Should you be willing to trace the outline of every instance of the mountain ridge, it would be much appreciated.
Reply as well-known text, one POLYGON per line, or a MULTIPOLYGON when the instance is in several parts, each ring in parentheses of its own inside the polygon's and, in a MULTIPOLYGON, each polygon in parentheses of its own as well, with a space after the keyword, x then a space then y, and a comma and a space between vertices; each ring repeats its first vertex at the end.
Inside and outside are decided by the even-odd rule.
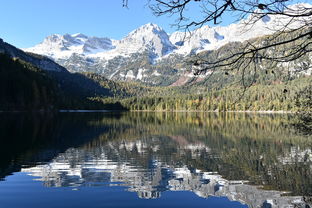
POLYGON ((18 59, 17 58, 26 62, 30 62, 31 63, 35 66, 44 70, 49 71, 64 72, 68 72, 65 68, 56 63, 48 58, 44 56, 39 55, 28 52, 24 52, 24 51, 13 46, 5 42, 1 39, 0 40, 0 54, 6 54, 10 57, 14 59, 18 59))
MULTIPOLYGON (((237 51, 236 49, 242 47, 247 40, 253 42, 256 38, 264 40, 264 37, 272 35, 290 20, 279 15, 266 15, 261 17, 251 16, 237 23, 226 26, 222 26, 212 27, 205 25, 193 31, 189 32, 177 31, 170 35, 158 25, 150 23, 144 25, 131 32, 121 40, 88 36, 80 33, 71 35, 67 34, 63 35, 53 35, 48 37, 41 43, 33 47, 24 50, 34 53, 38 53, 49 57, 72 72, 89 72, 101 74, 109 79, 120 81, 136 81, 155 86, 160 86, 177 85, 177 83, 187 83, 187 81, 194 77, 191 66, 187 64, 189 57, 201 54, 202 52, 215 54, 207 59, 211 60, 220 57, 216 52, 223 53, 229 53, 229 50, 237 51), (253 17, 259 20, 255 23, 250 25, 248 23, 253 17), (178 81, 182 79, 185 81, 178 81)), ((287 26, 290 28, 295 28, 301 26, 300 18, 295 21, 292 20, 287 26)), ((199 77, 203 79, 210 73, 203 74, 199 77)), ((303 6, 300 4, 291 7, 298 7, 303 6)), ((309 3, 308 6, 312 7, 309 3)))
MULTIPOLYGON (((64 35, 56 34, 49 36, 42 42, 32 47, 23 49, 26 51, 42 54, 54 59, 67 58, 75 53, 93 58, 99 58, 109 60, 117 56, 127 56, 130 54, 140 52, 146 49, 155 53, 155 58, 160 58, 169 54, 181 54, 186 55, 204 50, 215 50, 230 42, 242 42, 246 40, 272 34, 281 29, 285 24, 289 28, 294 28, 299 27, 305 17, 293 19, 280 15, 272 15, 268 14, 263 16, 252 15, 235 23, 225 26, 220 26, 212 27, 205 25, 192 31, 177 31, 169 35, 166 31, 156 24, 152 23, 147 23, 132 31, 126 36, 120 40, 117 40, 106 37, 99 37, 89 36, 79 33, 71 35, 67 34, 64 35), (91 48, 99 50, 82 50, 77 45, 87 45, 91 48), (250 21, 257 18, 257 21, 250 25, 250 21), (71 41, 71 45, 66 48, 67 41, 71 41), (58 47, 54 48, 54 46, 63 46, 63 52, 58 47), (72 47, 74 44, 79 48, 72 47)), ((285 13, 294 13, 293 8, 308 7, 312 7, 312 4, 292 4, 285 13)))

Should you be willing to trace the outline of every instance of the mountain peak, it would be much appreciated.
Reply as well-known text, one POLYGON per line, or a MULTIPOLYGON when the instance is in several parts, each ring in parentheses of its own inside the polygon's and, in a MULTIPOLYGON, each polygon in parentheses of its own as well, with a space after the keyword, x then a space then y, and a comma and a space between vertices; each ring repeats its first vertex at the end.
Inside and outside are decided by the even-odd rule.
POLYGON ((60 38, 61 40, 62 35, 58 34, 54 34, 47 36, 44 40, 43 42, 49 41, 53 41, 54 42, 59 40, 60 38))
POLYGON ((81 33, 78 33, 70 35, 75 38, 83 38, 87 39, 89 37, 86 35, 81 33))
POLYGON ((141 28, 148 29, 152 29, 163 30, 161 27, 156 24, 152 23, 148 23, 140 27, 141 28))
POLYGON ((148 23, 144 25, 143 25, 131 32, 130 32, 128 36, 132 36, 139 33, 141 34, 144 33, 142 34, 155 33, 153 34, 158 33, 166 33, 161 27, 153 23, 148 23))
POLYGON ((141 51, 148 50, 157 57, 160 57, 170 52, 175 48, 171 42, 170 42, 168 34, 160 27, 157 25, 152 23, 148 23, 144 25, 135 30, 128 34, 125 38, 121 40, 119 46, 116 48, 119 48, 121 52, 122 51, 128 51, 131 53, 141 51))

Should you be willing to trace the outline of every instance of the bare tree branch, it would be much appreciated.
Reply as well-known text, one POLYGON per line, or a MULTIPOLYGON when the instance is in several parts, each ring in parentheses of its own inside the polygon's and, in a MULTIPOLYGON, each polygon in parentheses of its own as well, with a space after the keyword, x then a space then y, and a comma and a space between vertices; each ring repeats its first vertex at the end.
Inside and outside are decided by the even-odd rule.
MULTIPOLYGON (((283 22, 277 24, 273 30, 274 34, 267 38, 267 43, 254 45, 249 42, 240 50, 233 52, 228 57, 220 57, 215 61, 207 60, 203 57, 195 57, 192 64, 196 67, 195 74, 199 75, 209 71, 214 71, 218 69, 238 69, 241 67, 246 68, 245 64, 255 63, 249 60, 255 59, 259 61, 267 60, 273 62, 289 62, 297 59, 312 51, 312 7, 303 5, 295 7, 287 6, 292 2, 289 0, 266 0, 262 1, 256 0, 149 0, 150 7, 156 16, 161 16, 165 15, 176 16, 177 28, 185 31, 190 31, 195 28, 199 28, 208 23, 219 24, 224 16, 229 13, 239 15, 239 20, 244 21, 246 30, 251 29, 258 21, 267 16, 279 16, 283 18, 283 22), (197 19, 187 16, 193 8, 202 8, 202 15, 200 19, 197 19), (279 46, 285 47, 285 54, 267 53, 279 46), (281 40, 281 36, 286 38, 281 40)), ((193 33, 189 33, 189 38, 193 33)))

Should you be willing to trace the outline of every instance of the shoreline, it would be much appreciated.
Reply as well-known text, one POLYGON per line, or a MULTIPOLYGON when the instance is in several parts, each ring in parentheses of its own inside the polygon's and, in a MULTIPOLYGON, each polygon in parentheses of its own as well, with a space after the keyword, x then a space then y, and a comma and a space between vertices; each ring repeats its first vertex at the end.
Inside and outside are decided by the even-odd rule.
POLYGON ((131 110, 127 111, 117 110, 99 110, 101 109, 95 110, 91 110, 81 109, 77 110, 65 109, 59 109, 61 110, 51 111, 45 111, 41 110, 33 111, 18 111, 14 110, 10 111, 1 111, 0 109, 0 113, 49 113, 53 112, 64 113, 91 113, 100 112, 104 113, 111 112, 158 112, 183 113, 232 113, 248 113, 267 114, 294 114, 297 112, 291 111, 282 111, 284 110, 274 111, 270 110, 266 111, 262 110, 258 111, 252 111, 248 110, 244 111, 216 111, 218 110, 212 111, 190 110, 168 110, 170 111, 164 110, 131 110))
POLYGON ((294 114, 297 112, 291 111, 285 111, 281 110, 279 111, 248 111, 250 110, 244 111, 208 111, 192 110, 193 111, 185 110, 172 110, 168 111, 164 110, 131 110, 128 112, 190 112, 207 113, 250 113, 267 114, 294 114))
POLYGON ((63 110, 59 110, 56 112, 63 113, 86 113, 101 112, 115 112, 112 110, 82 110, 84 109, 80 110, 67 110, 61 109, 63 110))

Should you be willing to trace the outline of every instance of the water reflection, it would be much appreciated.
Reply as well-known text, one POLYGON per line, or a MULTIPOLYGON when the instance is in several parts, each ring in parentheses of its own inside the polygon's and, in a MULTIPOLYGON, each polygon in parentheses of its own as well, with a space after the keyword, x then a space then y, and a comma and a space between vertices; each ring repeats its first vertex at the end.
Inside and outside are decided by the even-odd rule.
MULTIPOLYGON (((26 147, 12 157, 16 159, 6 167, 20 167, 21 171, 33 176, 47 187, 71 187, 75 190, 92 186, 121 186, 126 187, 128 191, 137 193, 139 197, 148 199, 161 197, 163 191, 191 191, 201 197, 222 196, 234 201, 238 201, 251 207, 306 207, 311 206, 312 187, 312 138, 300 136, 288 126, 291 115, 282 115, 218 114, 178 113, 126 113, 117 115, 104 114, 100 115, 88 114, 64 114, 51 118, 48 123, 49 128, 42 130, 46 121, 40 122, 34 122, 33 130, 28 130, 33 134, 24 136, 28 137, 34 141, 38 138, 38 143, 34 142, 35 150, 26 147)), ((3 129, 7 134, 12 136, 11 132, 3 129)), ((2 168, 7 171, 11 168, 2 168)))

